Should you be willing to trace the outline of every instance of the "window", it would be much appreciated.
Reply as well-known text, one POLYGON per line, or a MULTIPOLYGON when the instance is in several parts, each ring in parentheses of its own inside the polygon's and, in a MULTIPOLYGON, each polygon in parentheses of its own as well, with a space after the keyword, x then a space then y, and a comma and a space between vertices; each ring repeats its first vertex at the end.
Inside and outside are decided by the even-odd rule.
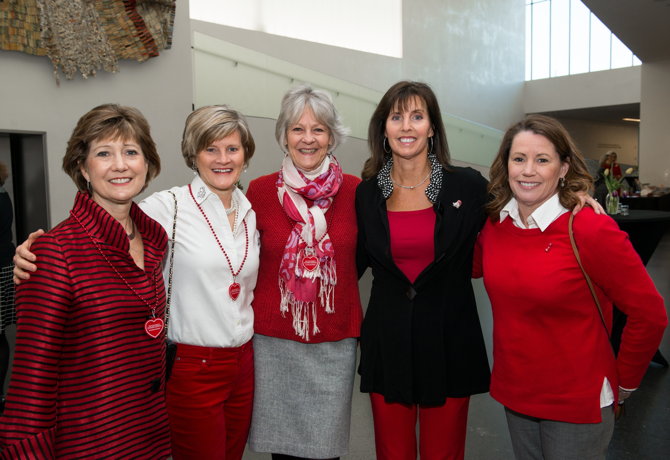
POLYGON ((623 43, 579 0, 526 0, 526 80, 545 78, 638 65, 641 63, 623 43))

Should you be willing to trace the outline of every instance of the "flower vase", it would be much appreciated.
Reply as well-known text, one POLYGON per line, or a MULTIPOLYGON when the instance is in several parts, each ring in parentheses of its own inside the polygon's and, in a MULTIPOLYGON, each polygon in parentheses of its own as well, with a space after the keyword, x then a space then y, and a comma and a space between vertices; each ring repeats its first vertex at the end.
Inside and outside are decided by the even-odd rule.
POLYGON ((618 214, 619 210, 619 197, 618 192, 614 191, 607 194, 606 198, 605 209, 607 213, 613 215, 618 214))

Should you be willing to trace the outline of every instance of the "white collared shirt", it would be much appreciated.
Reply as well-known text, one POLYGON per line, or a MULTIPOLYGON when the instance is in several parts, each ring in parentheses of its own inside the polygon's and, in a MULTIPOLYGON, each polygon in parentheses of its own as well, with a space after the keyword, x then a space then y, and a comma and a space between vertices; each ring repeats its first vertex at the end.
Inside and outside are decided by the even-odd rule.
MULTIPOLYGON (((513 198, 506 204, 500 212, 500 223, 508 217, 512 219, 515 226, 524 229, 540 229, 543 233, 548 226, 569 210, 563 207, 560 201, 558 193, 556 193, 531 213, 527 220, 528 226, 524 225, 520 217, 517 200, 513 198)), ((612 405, 614 401, 614 395, 610 384, 606 376, 604 379, 600 395, 600 408, 612 405)))
MULTIPOLYGON (((241 285, 241 291, 237 300, 232 300, 228 291, 233 279, 230 267, 209 226, 190 194, 188 186, 175 187, 170 190, 177 196, 178 208, 168 336, 175 342, 208 347, 238 347, 250 340, 253 335, 253 311, 251 305, 258 272, 260 241, 256 226, 256 217, 250 203, 239 189, 235 189, 233 197, 239 205, 236 229, 232 230, 222 202, 217 195, 209 190, 200 177, 196 176, 191 183, 193 195, 209 220, 235 271, 239 269, 247 245, 248 249, 246 261, 235 281, 241 285), (241 220, 247 223, 248 245, 245 241, 245 230, 241 220)), ((169 259, 172 244, 172 226, 174 214, 174 200, 169 191, 161 191, 153 194, 140 203, 142 210, 161 225, 166 231, 170 240, 164 263, 163 273, 168 293, 169 259)))
POLYGON ((514 225, 519 228, 529 229, 538 228, 542 231, 545 231, 547 227, 562 215, 569 211, 561 205, 558 193, 556 193, 536 209, 527 219, 528 226, 523 225, 519 211, 517 199, 513 198, 504 206, 500 213, 500 222, 504 221, 506 217, 512 218, 514 225))

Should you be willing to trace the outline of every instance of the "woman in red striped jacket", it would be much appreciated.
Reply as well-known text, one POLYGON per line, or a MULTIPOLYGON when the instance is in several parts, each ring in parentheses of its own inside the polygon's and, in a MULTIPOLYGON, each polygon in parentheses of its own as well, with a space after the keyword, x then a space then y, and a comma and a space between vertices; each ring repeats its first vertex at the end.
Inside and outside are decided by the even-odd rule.
POLYGON ((143 213, 133 200, 160 171, 160 161, 146 119, 134 108, 106 104, 92 109, 80 119, 69 140, 62 167, 79 188, 69 217, 35 242, 32 249, 39 259, 39 269, 17 291, 17 338, 12 376, 4 414, 0 418, 0 458, 62 459, 71 458, 122 458, 164 459, 170 456, 169 430, 164 397, 165 352, 163 324, 165 296, 161 267, 168 237, 160 225, 143 213))

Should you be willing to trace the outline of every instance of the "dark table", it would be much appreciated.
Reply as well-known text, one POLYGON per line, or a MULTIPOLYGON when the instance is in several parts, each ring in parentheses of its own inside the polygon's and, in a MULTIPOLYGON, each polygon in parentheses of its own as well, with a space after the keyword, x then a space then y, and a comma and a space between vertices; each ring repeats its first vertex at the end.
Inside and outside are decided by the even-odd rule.
MULTIPOLYGON (((647 264, 661 239, 670 228, 670 212, 651 210, 647 210, 631 209, 628 216, 620 215, 614 215, 610 216, 618 223, 620 229, 628 233, 631 242, 634 248, 638 253, 644 265, 647 264)), ((626 323, 626 315, 621 312, 615 306, 614 310, 612 330, 612 345, 617 353, 620 343, 621 334, 626 323)), ((665 367, 668 367, 668 363, 658 350, 652 361, 665 367)))
POLYGON ((645 197, 629 196, 620 198, 620 202, 623 204, 627 204, 631 210, 653 210, 670 212, 670 192, 662 195, 649 196, 645 197))
POLYGON ((640 256, 645 266, 650 259, 658 244, 667 230, 670 229, 670 212, 651 210, 645 210, 631 209, 628 216, 619 214, 610 216, 618 223, 620 229, 628 233, 631 243, 640 256))

